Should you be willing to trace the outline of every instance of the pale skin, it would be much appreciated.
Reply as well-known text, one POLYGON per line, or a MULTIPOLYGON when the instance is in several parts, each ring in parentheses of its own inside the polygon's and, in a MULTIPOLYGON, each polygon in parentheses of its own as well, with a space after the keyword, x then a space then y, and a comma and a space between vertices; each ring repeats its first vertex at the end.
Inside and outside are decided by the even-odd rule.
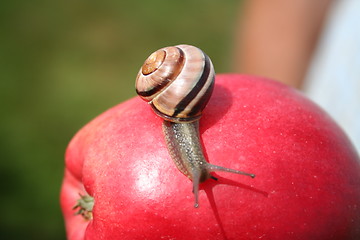
POLYGON ((239 15, 240 16, 236 31, 234 71, 244 74, 249 74, 263 76, 277 80, 286 84, 297 88, 301 88, 307 69, 317 43, 327 13, 333 0, 249 0, 244 3, 243 8, 239 15))

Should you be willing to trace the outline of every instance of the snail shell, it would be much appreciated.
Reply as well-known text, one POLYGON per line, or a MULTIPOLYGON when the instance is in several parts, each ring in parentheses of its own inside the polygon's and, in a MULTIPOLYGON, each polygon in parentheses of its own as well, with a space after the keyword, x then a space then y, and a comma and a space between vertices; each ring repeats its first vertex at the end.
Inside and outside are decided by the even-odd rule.
POLYGON ((204 108, 208 102, 213 91, 215 71, 212 63, 210 59, 203 51, 196 47, 188 45, 179 45, 171 47, 166 47, 158 50, 149 56, 141 68, 137 76, 136 83, 136 90, 139 96, 150 104, 157 115, 168 121, 175 122, 191 122, 199 119, 204 108))

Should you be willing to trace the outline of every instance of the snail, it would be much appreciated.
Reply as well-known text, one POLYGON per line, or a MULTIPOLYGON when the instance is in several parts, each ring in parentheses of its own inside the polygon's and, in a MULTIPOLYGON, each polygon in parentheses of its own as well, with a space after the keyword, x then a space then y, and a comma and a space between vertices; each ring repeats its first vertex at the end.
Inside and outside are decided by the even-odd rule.
POLYGON ((199 120, 203 110, 207 104, 213 91, 215 78, 215 73, 213 65, 210 59, 203 51, 196 47, 188 45, 179 45, 160 49, 153 53, 146 59, 137 76, 136 81, 136 92, 142 99, 148 102, 156 114, 164 119, 162 127, 167 147, 171 157, 179 171, 189 178, 193 183, 193 191, 195 199, 194 207, 198 207, 199 184, 210 178, 218 180, 209 173, 216 171, 222 171, 245 175, 255 178, 254 174, 244 172, 215 165, 208 163, 205 159, 200 141, 199 126, 199 120))

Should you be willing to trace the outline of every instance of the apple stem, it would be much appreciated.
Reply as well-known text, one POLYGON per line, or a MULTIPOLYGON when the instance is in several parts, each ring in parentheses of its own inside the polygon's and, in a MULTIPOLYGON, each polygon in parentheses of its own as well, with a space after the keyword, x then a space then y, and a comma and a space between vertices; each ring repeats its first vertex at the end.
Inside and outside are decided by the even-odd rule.
POLYGON ((80 215, 86 220, 91 220, 93 216, 92 213, 93 208, 94 204, 94 198, 89 195, 83 195, 80 193, 79 192, 80 199, 78 199, 76 204, 73 208, 73 210, 78 209, 78 211, 74 214, 76 215, 80 215))

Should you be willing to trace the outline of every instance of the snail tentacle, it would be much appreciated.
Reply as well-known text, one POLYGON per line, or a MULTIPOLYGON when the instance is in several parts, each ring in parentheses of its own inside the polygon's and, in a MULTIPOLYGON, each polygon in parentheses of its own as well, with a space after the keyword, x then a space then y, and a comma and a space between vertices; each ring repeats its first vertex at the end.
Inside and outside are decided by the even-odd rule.
POLYGON ((219 171, 226 172, 237 173, 235 174, 245 175, 249 176, 253 178, 255 177, 255 174, 253 174, 237 170, 233 169, 227 168, 220 166, 215 165, 208 163, 206 169, 210 172, 214 172, 219 171))
POLYGON ((199 197, 199 189, 200 179, 201 175, 200 177, 201 172, 198 170, 197 170, 193 171, 192 181, 193 183, 193 191, 195 203, 194 202, 194 207, 197 208, 199 207, 198 199, 199 197))

